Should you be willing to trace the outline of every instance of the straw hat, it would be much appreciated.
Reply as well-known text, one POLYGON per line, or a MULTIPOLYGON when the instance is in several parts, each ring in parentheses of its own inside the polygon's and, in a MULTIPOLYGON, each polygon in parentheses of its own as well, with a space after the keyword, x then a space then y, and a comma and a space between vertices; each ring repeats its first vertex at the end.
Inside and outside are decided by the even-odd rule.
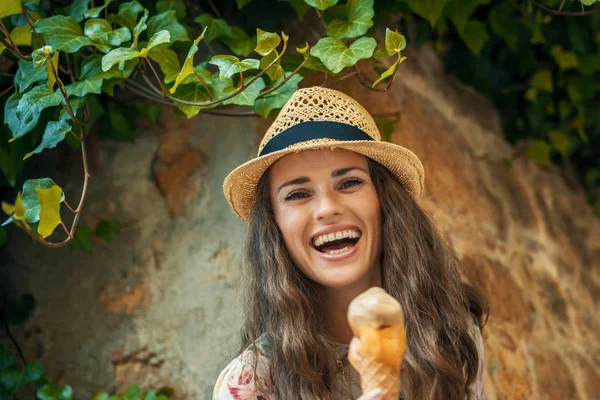
POLYGON ((264 136, 259 146, 257 157, 239 166, 226 177, 223 187, 225 195, 233 210, 242 220, 247 221, 254 207, 257 185, 264 172, 275 162, 289 153, 312 149, 339 148, 350 150, 368 157, 378 162, 390 170, 414 198, 418 199, 424 187, 424 170, 422 164, 416 155, 404 147, 383 141, 373 118, 357 101, 338 91, 317 86, 297 90, 284 106, 277 117, 264 136))

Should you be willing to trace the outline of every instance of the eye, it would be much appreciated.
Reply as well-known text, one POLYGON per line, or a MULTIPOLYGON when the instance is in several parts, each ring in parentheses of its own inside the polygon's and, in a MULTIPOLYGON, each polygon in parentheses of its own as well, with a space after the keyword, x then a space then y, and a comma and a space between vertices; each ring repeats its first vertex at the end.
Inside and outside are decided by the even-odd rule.
POLYGON ((291 201, 303 199, 309 196, 308 195, 308 194, 304 192, 300 191, 295 191, 290 193, 285 197, 285 201, 291 201))
POLYGON ((359 185, 364 182, 360 179, 356 178, 351 178, 345 181, 340 185, 340 189, 344 189, 355 186, 359 185))

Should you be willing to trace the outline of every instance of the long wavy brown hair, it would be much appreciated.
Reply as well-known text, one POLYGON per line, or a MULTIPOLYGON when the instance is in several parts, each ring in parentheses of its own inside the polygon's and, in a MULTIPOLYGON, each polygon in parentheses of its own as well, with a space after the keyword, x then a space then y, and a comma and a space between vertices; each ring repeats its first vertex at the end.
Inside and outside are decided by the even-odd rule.
MULTIPOLYGON (((379 163, 368 158, 371 177, 378 193, 382 216, 382 287, 402 304, 405 318, 407 348, 402 370, 408 381, 401 391, 410 399, 435 399, 462 400, 467 397, 470 385, 476 377, 479 362, 476 346, 469 331, 471 314, 476 316, 480 326, 487 309, 485 300, 474 287, 461 281, 458 257, 447 245, 430 219, 393 175, 379 163)), ((247 278, 247 296, 246 324, 243 330, 242 351, 265 333, 269 347, 268 357, 271 377, 261 377, 272 384, 270 390, 276 399, 330 399, 336 368, 335 353, 314 283, 295 267, 286 248, 282 234, 276 223, 269 196, 269 174, 267 170, 259 183, 257 201, 250 220, 246 244, 247 278)))

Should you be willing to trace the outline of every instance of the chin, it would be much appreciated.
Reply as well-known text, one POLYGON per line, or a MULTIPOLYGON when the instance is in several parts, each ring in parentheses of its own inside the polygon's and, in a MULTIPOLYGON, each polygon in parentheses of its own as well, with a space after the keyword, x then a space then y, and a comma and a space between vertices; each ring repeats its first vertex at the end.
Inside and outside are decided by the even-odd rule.
POLYGON ((349 287, 363 281, 367 278, 367 270, 350 266, 350 268, 329 269, 323 272, 315 281, 324 287, 333 288, 340 288, 349 287))

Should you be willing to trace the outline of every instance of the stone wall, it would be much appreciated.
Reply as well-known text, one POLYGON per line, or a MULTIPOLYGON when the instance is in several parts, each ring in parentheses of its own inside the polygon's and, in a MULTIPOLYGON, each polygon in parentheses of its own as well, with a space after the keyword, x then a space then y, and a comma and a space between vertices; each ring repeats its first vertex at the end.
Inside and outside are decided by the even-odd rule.
MULTIPOLYGON (((156 130, 140 124, 135 144, 101 143, 97 168, 91 184, 83 223, 92 226, 101 218, 119 218, 123 227, 118 243, 96 243, 93 257, 69 249, 47 250, 13 229, 0 260, 1 287, 15 293, 32 292, 39 306, 29 322, 13 330, 29 358, 39 358, 47 368, 49 377, 74 385, 77 397, 88 398, 96 390, 121 390, 135 382, 145 387, 174 386, 178 399, 208 399, 219 371, 237 352, 237 339, 241 320, 239 284, 244 224, 235 218, 221 194, 222 180, 231 169, 253 156, 267 123, 259 118, 226 118, 202 115, 192 120, 175 120, 167 110, 156 130)), ((499 115, 481 96, 445 75, 433 51, 425 47, 409 54, 390 93, 371 93, 351 78, 329 85, 352 94, 380 119, 400 112, 391 140, 414 151, 424 163, 426 188, 423 204, 465 263, 467 277, 488 295, 491 314, 484 332, 486 363, 486 394, 488 399, 596 399, 600 391, 600 321, 598 317, 600 285, 600 221, 587 205, 582 190, 569 184, 558 169, 546 170, 519 156, 508 170, 503 162, 515 152, 502 138, 499 115)), ((59 183, 70 182, 66 195, 77 198, 81 171, 76 167, 56 179, 59 183)))

